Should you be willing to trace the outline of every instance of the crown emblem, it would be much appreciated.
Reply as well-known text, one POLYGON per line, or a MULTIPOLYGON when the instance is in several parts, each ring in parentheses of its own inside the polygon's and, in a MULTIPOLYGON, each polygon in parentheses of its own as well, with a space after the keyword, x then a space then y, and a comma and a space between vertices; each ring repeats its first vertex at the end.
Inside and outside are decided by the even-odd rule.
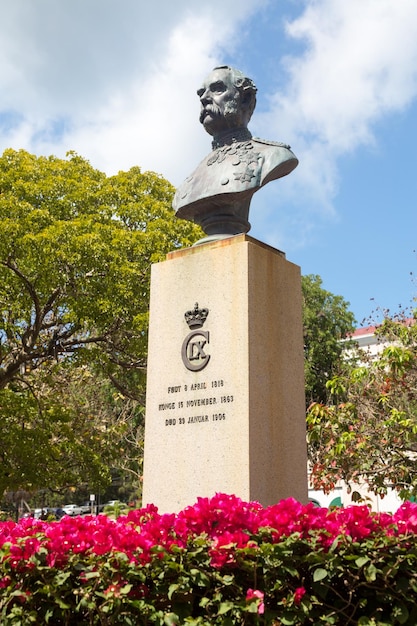
POLYGON ((206 307, 201 309, 198 307, 198 303, 195 303, 194 309, 189 311, 185 312, 184 316, 187 323, 190 329, 201 328, 205 322, 207 318, 209 311, 206 307))

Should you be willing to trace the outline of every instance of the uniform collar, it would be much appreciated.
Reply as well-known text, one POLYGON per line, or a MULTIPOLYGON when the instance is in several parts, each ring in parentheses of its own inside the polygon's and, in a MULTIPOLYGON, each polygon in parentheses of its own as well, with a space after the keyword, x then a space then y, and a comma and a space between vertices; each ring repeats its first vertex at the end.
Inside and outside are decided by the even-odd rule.
POLYGON ((233 129, 222 134, 213 139, 212 144, 212 149, 214 150, 225 145, 229 145, 233 143, 238 142, 248 141, 252 139, 252 135, 248 129, 246 127, 240 128, 233 129))

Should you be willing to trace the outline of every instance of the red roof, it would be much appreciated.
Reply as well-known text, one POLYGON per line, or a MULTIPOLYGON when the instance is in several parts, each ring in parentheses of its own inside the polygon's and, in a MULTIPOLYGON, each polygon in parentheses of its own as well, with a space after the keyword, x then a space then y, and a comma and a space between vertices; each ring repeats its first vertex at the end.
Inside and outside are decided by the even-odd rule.
MULTIPOLYGON (((358 328, 349 336, 353 337, 358 337, 368 335, 373 335, 379 326, 380 325, 372 326, 373 325, 365 327, 358 328)), ((414 324, 416 320, 413 318, 406 318, 398 321, 398 323, 401 323, 405 325, 410 326, 414 324)))
POLYGON ((366 335, 370 334, 374 334, 377 327, 378 326, 370 326, 366 327, 358 328, 352 333, 351 337, 357 337, 366 335))

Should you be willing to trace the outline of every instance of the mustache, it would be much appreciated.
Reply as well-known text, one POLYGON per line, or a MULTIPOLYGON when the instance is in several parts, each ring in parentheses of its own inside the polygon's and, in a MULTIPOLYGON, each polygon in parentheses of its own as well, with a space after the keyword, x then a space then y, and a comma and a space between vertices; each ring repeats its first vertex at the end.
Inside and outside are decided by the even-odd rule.
POLYGON ((211 115, 212 117, 216 117, 221 116, 221 114, 220 107, 214 103, 212 103, 202 107, 199 118, 200 123, 202 123, 207 115, 211 115))

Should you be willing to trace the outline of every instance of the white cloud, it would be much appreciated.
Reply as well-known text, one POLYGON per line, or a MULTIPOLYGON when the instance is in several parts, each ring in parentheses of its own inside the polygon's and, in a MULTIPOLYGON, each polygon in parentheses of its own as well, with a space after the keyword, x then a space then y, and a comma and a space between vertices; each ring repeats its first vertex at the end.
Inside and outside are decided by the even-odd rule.
POLYGON ((288 26, 288 32, 291 36, 307 40, 310 47, 304 58, 296 60, 290 65, 295 93, 298 97, 299 114, 314 125, 316 132, 326 142, 343 151, 369 139, 370 124, 386 112, 404 107, 417 93, 417 5, 414 0, 403 0, 394 3, 390 0, 326 0, 309 7, 303 16, 288 26))
POLYGON ((304 53, 281 60, 281 65, 288 74, 289 82, 284 92, 271 95, 269 111, 261 116, 258 122, 259 132, 275 132, 276 136, 292 143, 300 161, 297 185, 292 191, 301 199, 331 212, 333 200, 338 188, 337 158, 341 155, 355 150, 360 146, 373 145, 375 124, 387 114, 401 110, 410 105, 417 95, 417 3, 413 0, 309 0, 303 14, 287 24, 287 34, 305 45, 304 53))
POLYGON ((255 0, 213 0, 206 7, 187 0, 156 0, 146 4, 131 0, 118 3, 113 0, 39 0, 35 3, 15 0, 0 11, 0 54, 5 61, 0 69, 1 112, 19 112, 18 118, 9 115, 10 125, 4 119, 0 147, 22 147, 38 154, 53 153, 62 156, 70 148, 90 159, 93 165, 110 173, 139 164, 142 168, 156 170, 175 183, 179 183, 209 146, 209 139, 201 130, 198 120, 198 100, 195 93, 203 74, 221 59, 222 50, 234 48, 238 24, 266 3, 255 0))
MULTIPOLYGON (((119 169, 125 169, 138 162, 144 169, 156 170, 173 181, 181 171, 181 160, 197 153, 205 138, 199 127, 198 116, 198 100, 195 93, 201 77, 201 68, 211 67, 217 60, 211 52, 214 26, 204 18, 189 16, 183 23, 173 28, 166 42, 164 55, 151 64, 148 72, 142 74, 130 84, 128 93, 111 99, 98 108, 96 119, 89 129, 82 125, 70 138, 82 154, 88 154, 93 161, 100 164, 105 170, 114 169, 115 163, 119 169)), ((181 176, 188 175, 185 170, 181 176)))
POLYGON ((41 115, 61 113, 75 115, 86 113, 87 118, 99 99, 105 100, 115 92, 123 92, 125 87, 135 76, 147 71, 151 60, 157 57, 175 19, 180 19, 188 3, 184 0, 175 3, 156 2, 147 4, 126 0, 121 5, 113 0, 38 0, 34 3, 23 0, 15 0, 2 8, 0 27, 0 51, 7 70, 1 69, 0 84, 3 97, 2 107, 9 105, 41 115))

